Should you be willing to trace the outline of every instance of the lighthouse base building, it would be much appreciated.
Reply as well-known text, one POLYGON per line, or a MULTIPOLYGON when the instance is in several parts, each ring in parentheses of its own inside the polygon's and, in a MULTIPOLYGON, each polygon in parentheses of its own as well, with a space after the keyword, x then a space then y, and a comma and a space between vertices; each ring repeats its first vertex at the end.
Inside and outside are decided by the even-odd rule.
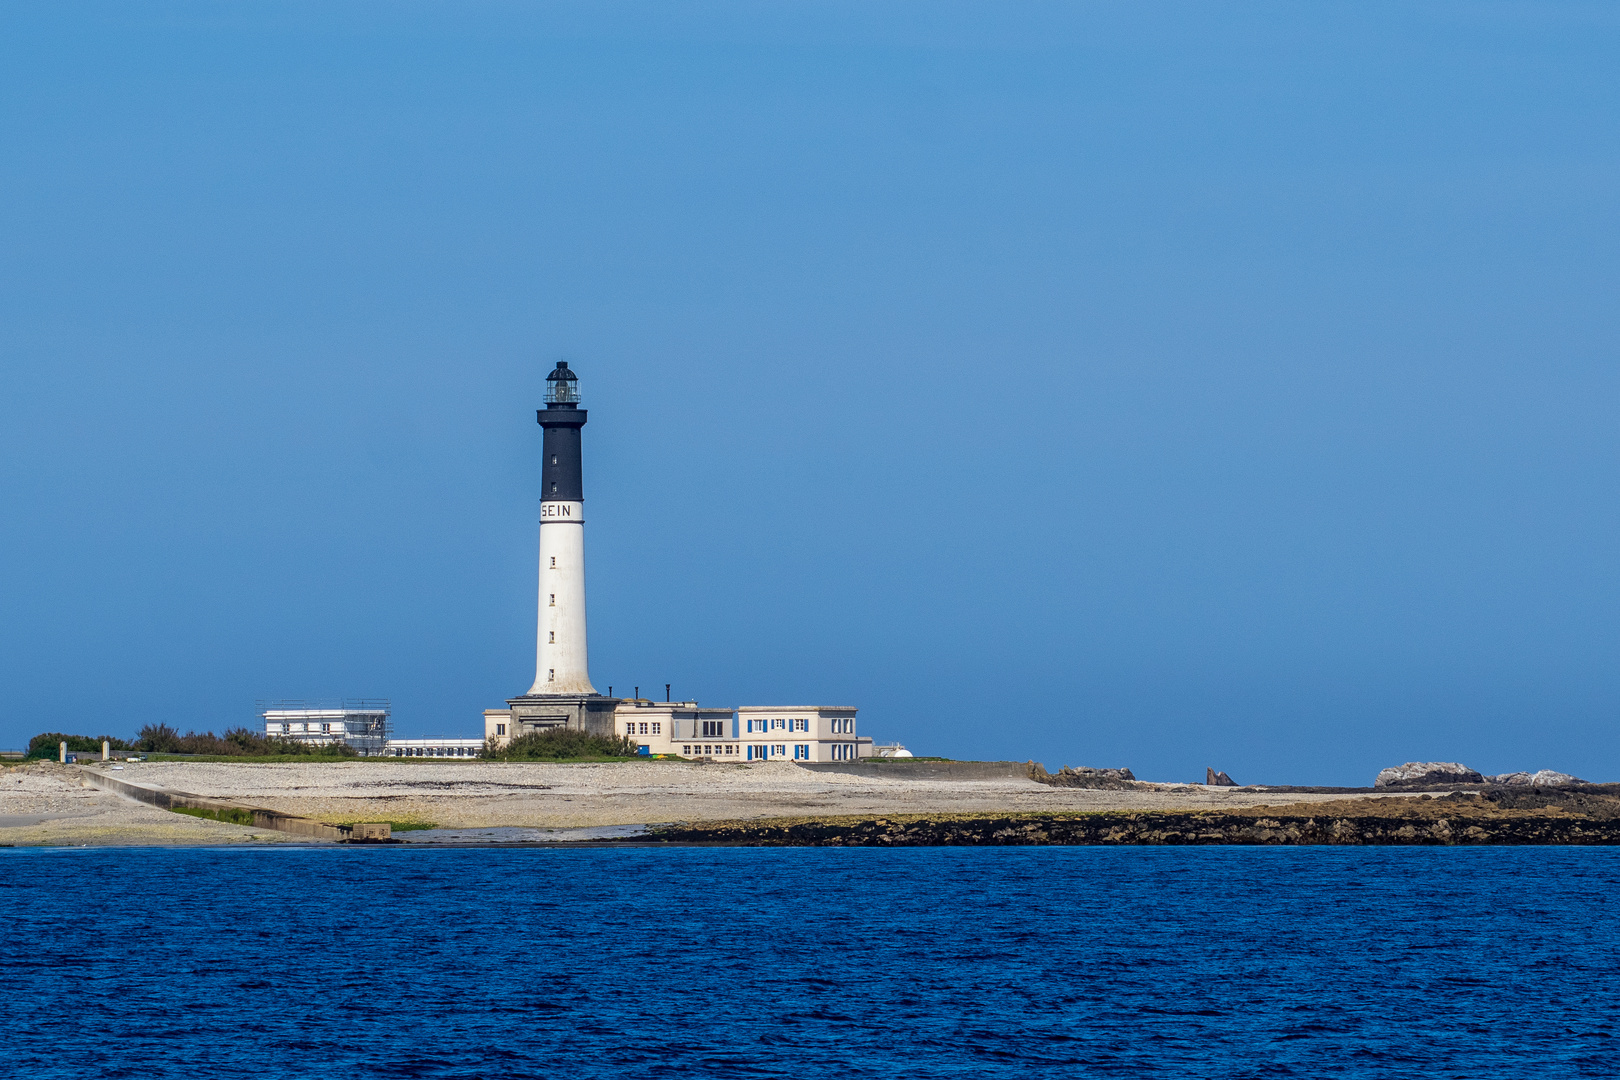
MULTIPOLYGON (((505 725, 506 731, 519 735, 562 728, 567 728, 599 735, 615 735, 615 708, 620 703, 618 699, 593 694, 557 695, 541 695, 531 694, 507 700, 507 709, 486 711, 486 729, 493 715, 501 718, 494 723, 505 725)), ((496 733, 486 730, 486 737, 496 733)))

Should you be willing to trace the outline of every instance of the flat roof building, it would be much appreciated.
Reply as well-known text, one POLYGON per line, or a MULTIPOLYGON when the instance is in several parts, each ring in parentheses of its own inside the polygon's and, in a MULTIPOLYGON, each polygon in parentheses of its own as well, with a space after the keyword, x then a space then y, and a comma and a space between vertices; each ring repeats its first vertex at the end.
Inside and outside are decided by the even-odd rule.
POLYGON ((327 705, 304 701, 260 702, 259 712, 265 735, 270 738, 284 738, 314 745, 346 744, 363 754, 383 754, 390 735, 390 702, 384 699, 355 699, 327 705))
POLYGON ((425 738, 421 739, 389 739, 384 756, 403 757, 459 758, 464 759, 481 757, 486 743, 481 739, 447 738, 425 738))

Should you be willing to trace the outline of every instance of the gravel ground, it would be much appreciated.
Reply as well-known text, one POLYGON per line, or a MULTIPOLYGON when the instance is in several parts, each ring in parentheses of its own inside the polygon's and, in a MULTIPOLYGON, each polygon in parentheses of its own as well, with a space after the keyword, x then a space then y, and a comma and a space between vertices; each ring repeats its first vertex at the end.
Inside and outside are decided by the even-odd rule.
MULTIPOLYGON (((1334 795, 1307 795, 1191 785, 1158 785, 1125 792, 1051 787, 1020 778, 976 781, 910 780, 808 771, 788 763, 706 764, 661 761, 606 764, 547 764, 370 761, 308 764, 244 764, 161 762, 131 764, 118 775, 128 780, 339 823, 359 821, 423 822, 450 828, 509 827, 573 828, 650 823, 734 820, 765 817, 998 811, 1227 809, 1343 799, 1334 795)), ((121 812, 144 822, 178 817, 79 788, 65 776, 55 781, 65 799, 115 818, 121 812)), ((185 825, 246 833, 254 831, 197 821, 185 825)), ((0 792, 0 816, 23 812, 12 808, 0 792)), ((11 834, 0 829, 0 844, 11 834)))
POLYGON ((245 842, 294 843, 296 839, 280 833, 225 824, 173 813, 137 803, 95 788, 85 787, 75 767, 46 762, 0 768, 0 846, 82 846, 200 844, 214 845, 245 842))

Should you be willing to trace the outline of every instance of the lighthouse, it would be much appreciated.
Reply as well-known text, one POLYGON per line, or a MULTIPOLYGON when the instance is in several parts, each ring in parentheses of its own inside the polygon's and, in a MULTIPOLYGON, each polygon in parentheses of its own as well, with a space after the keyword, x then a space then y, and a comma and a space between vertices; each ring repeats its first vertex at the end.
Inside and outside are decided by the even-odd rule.
POLYGON ((508 700, 512 735, 565 726, 602 734, 613 734, 613 710, 618 701, 596 693, 588 673, 584 548, 584 509, 582 475, 582 431, 588 416, 581 406, 577 377, 563 360, 547 375, 544 406, 536 415, 543 432, 542 488, 539 505, 539 566, 536 671, 533 684, 524 696, 508 700))
MULTIPOLYGON (((596 693, 590 678, 587 660, 582 432, 587 420, 576 377, 564 360, 546 375, 545 407, 536 414, 543 433, 539 511, 538 630, 535 680, 526 694, 507 700, 507 708, 484 710, 485 745, 497 749, 533 733, 566 728, 631 740, 641 753, 737 763, 761 761, 854 762, 875 754, 871 737, 856 735, 856 708, 848 706, 771 706, 703 708, 694 700, 668 700, 657 702, 639 697, 624 700, 596 693)), ((424 748, 401 744, 393 753, 422 754, 424 748)), ((449 751, 428 747, 429 756, 442 756, 449 751)))
POLYGON ((588 673, 586 631, 581 436, 588 414, 580 407, 577 377, 561 360, 546 380, 545 407, 537 412, 538 422, 544 430, 542 480, 539 527, 539 591, 536 677, 528 695, 573 694, 595 695, 588 673))

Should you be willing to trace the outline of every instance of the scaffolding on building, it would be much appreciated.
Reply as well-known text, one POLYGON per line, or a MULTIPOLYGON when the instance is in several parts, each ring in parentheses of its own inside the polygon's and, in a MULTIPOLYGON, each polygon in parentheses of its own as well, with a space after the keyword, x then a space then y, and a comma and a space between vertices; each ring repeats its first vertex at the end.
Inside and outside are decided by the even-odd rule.
POLYGON ((330 745, 342 743, 365 755, 385 754, 392 734, 390 699, 346 698, 341 699, 289 699, 256 701, 255 706, 267 737, 289 739, 314 745, 330 745))

